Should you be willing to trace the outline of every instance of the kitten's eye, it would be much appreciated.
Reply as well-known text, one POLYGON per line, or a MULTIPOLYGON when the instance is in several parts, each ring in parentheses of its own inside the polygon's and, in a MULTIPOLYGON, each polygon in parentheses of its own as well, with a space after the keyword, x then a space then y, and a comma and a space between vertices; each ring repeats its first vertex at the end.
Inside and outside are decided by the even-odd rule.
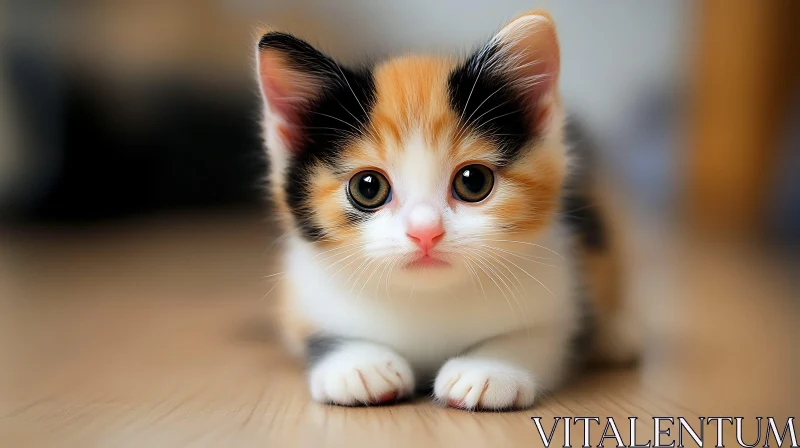
POLYGON ((492 170, 483 165, 473 164, 462 168, 457 172, 453 182, 453 194, 455 198, 467 202, 478 202, 486 198, 491 191, 494 183, 494 178, 492 170))
POLYGON ((388 181, 385 176, 378 172, 369 170, 360 172, 355 175, 350 179, 348 187, 348 197, 355 207, 363 211, 372 211, 388 202, 390 198, 390 186, 388 181))

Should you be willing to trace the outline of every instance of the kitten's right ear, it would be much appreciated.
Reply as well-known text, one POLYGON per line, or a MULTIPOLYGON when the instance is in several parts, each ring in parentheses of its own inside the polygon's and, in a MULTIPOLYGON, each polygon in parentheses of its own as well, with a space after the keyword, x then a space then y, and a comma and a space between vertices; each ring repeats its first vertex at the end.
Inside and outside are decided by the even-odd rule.
POLYGON ((278 32, 268 32, 259 39, 257 53, 258 75, 261 93, 265 104, 265 120, 270 132, 275 132, 283 145, 290 153, 296 152, 302 143, 303 135, 302 129, 304 116, 309 107, 322 93, 324 88, 331 80, 335 63, 329 58, 304 41, 287 34, 278 32))

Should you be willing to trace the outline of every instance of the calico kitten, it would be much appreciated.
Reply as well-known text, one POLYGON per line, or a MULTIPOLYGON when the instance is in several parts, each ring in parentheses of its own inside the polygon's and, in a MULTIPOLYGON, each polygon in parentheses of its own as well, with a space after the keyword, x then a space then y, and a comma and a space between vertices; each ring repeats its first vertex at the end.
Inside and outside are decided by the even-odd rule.
POLYGON ((509 409, 529 407, 540 392, 557 387, 589 353, 606 358, 627 359, 635 354, 635 342, 623 317, 612 240, 585 173, 569 188, 570 163, 564 141, 565 116, 558 90, 559 50, 554 23, 548 14, 534 11, 509 22, 488 44, 464 60, 423 56, 404 56, 362 68, 345 68, 300 39, 276 31, 263 34, 257 47, 258 76, 264 101, 264 131, 271 168, 271 191, 289 234, 284 250, 280 318, 287 348, 307 359, 310 394, 317 401, 343 405, 376 404, 403 398, 432 384, 434 397, 443 404, 466 409, 509 409))

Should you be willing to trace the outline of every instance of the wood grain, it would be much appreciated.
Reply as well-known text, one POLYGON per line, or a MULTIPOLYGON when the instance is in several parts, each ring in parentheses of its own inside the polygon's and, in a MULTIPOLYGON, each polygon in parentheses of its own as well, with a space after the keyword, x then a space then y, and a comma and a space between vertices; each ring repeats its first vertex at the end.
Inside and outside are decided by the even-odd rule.
MULTIPOLYGON (((640 366, 589 372, 565 389, 543 397, 533 409, 510 413, 471 413, 437 407, 425 396, 393 407, 347 408, 320 405, 309 401, 301 367, 284 355, 269 324, 271 297, 263 297, 276 279, 260 277, 273 272, 274 237, 268 226, 251 217, 218 215, 160 219, 81 230, 7 230, 0 237, 0 329, 0 446, 158 447, 163 446, 542 446, 531 418, 540 415, 548 428, 554 416, 611 416, 626 425, 628 416, 640 417, 643 441, 653 436, 651 416, 746 415, 784 415, 797 411, 797 365, 787 328, 797 314, 780 281, 768 276, 778 272, 760 264, 740 264, 727 254, 718 259, 710 249, 690 258, 680 254, 675 243, 668 252, 655 237, 638 246, 638 285, 633 285, 648 331, 646 356, 640 366)), ((581 429, 573 427, 573 446, 581 446, 581 429)), ((594 445, 603 428, 593 428, 594 445)))

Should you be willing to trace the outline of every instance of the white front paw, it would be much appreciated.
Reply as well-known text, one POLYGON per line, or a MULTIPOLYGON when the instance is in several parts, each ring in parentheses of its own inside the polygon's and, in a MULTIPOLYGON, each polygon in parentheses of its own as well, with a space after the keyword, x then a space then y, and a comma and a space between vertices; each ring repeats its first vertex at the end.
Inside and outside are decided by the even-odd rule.
POLYGON ((414 378, 412 370, 408 362, 390 349, 369 343, 349 343, 325 357, 313 366, 309 374, 309 381, 312 398, 318 402, 342 405, 375 404, 385 403, 409 396, 414 391, 414 378))
POLYGON ((440 370, 435 380, 434 387, 434 395, 442 404, 463 409, 482 409, 486 410, 519 409, 528 407, 533 404, 536 392, 534 380, 531 373, 523 369, 501 361, 489 359, 464 357, 451 359, 440 370))

